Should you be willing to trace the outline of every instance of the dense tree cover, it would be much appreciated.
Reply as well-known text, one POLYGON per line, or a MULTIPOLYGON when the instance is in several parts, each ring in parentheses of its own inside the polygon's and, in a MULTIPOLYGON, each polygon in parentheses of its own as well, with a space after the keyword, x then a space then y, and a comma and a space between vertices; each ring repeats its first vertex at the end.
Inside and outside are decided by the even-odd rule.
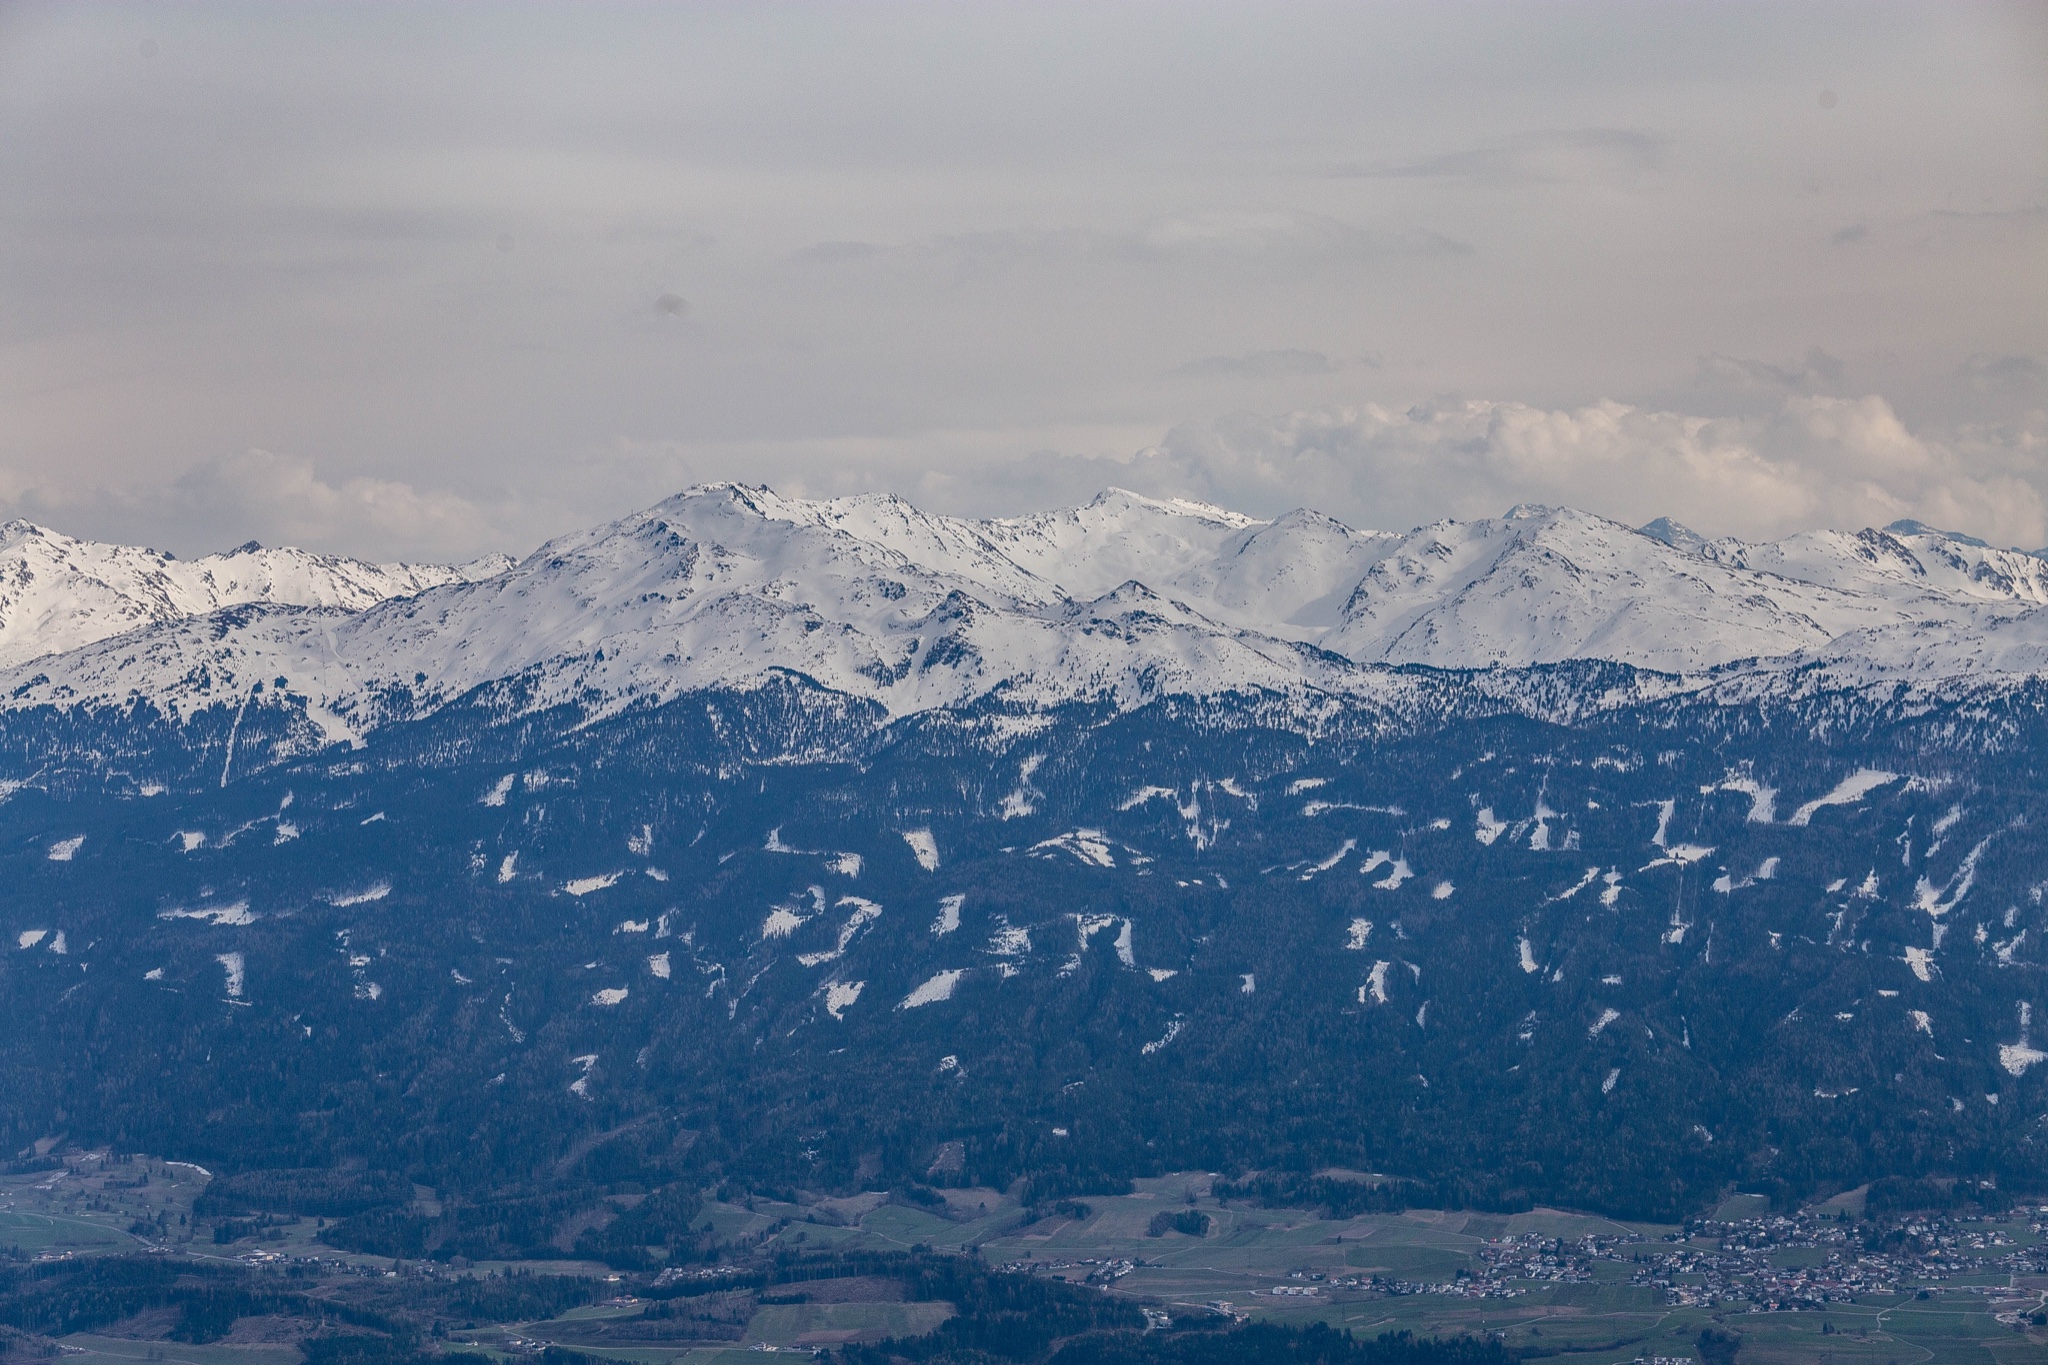
POLYGON ((1724 1332, 1711 1328, 1704 1328, 1699 1334, 1695 1343, 1702 1361, 1709 1365, 1733 1365, 1740 1351, 1742 1340, 1740 1334, 1724 1332))
MULTIPOLYGON (((1343 1210, 1407 1204, 1518 1209, 1539 1201, 1660 1217, 1695 1211, 1731 1184, 1794 1198, 1883 1178, 2041 1185, 2043 1068, 2009 1064, 2041 985, 2044 792, 2041 698, 1942 710, 1817 696, 1794 709, 1662 702, 1559 724, 1477 713, 1405 728, 1374 712, 1301 716, 1272 698, 1025 718, 989 710, 896 723, 795 686, 601 719, 462 708, 380 733, 367 749, 250 768, 223 787, 205 721, 170 744, 152 721, 13 716, 0 721, 0 750, 41 776, 0 805, 0 1010, 0 1151, 51 1135, 204 1161, 223 1175, 209 1209, 329 1217, 333 1245, 444 1261, 583 1253, 628 1270, 719 1255, 699 1200, 994 1184, 1043 1209, 1172 1169, 1216 1170, 1236 1196, 1343 1210), (1862 798, 1786 818, 1863 766, 1903 775, 1862 798), (941 971, 960 971, 949 999, 899 1008, 941 971), (941 865, 927 871, 902 835, 931 830, 941 865), (1780 791, 1769 822, 1730 777, 1780 791), (1318 1180, 1327 1167, 1387 1173, 1382 1186, 1318 1180), (83 833, 68 862, 44 850, 83 833)), ((1610 676, 1559 670, 1557 714, 1610 676)))
POLYGON ((569 1309, 585 1305, 598 1298, 601 1286, 587 1277, 525 1273, 514 1271, 484 1279, 464 1278, 457 1281, 444 1300, 436 1305, 437 1311, 452 1319, 479 1322, 525 1321, 553 1317, 569 1309))
POLYGON ((910 1299, 950 1303, 958 1311, 929 1336, 885 1345, 882 1352, 919 1360, 942 1360, 988 1356, 1027 1361, 1043 1354, 1059 1339, 1106 1330, 1144 1329, 1142 1312, 1126 1300, 1108 1297, 1096 1289, 1071 1286, 1061 1281, 997 1272, 962 1258, 927 1258, 908 1267, 902 1275, 910 1299))
POLYGON ((1360 1337, 1319 1324, 1297 1329, 1271 1324, 1252 1324, 1224 1332, 1172 1332, 1156 1334, 1093 1334, 1063 1345, 1050 1359, 1056 1365, 1506 1365, 1518 1358, 1496 1342, 1466 1337, 1447 1339, 1417 1339, 1407 1332, 1360 1337))
POLYGON ((1209 1215, 1198 1210, 1188 1209, 1177 1211, 1160 1211, 1148 1221, 1147 1236, 1160 1237, 1171 1231, 1178 1232, 1191 1237, 1206 1237, 1212 1221, 1209 1215))
POLYGON ((273 1212, 331 1217, 344 1217, 409 1201, 413 1194, 410 1182, 392 1172, 357 1169, 296 1168, 280 1170, 250 1170, 228 1173, 210 1183, 194 1203, 194 1213, 209 1215, 273 1212))
POLYGON ((713 1246, 713 1238, 692 1226, 705 1205, 701 1193, 680 1183, 658 1189, 603 1225, 578 1236, 575 1247, 580 1254, 604 1261, 617 1269, 651 1269, 658 1258, 661 1263, 680 1263, 698 1259, 713 1246))
POLYGON ((178 1310, 169 1334, 176 1341, 204 1343, 226 1336, 240 1317, 271 1315, 302 1321, 309 1360, 334 1365, 391 1365, 413 1358, 435 1325, 542 1320, 591 1302, 608 1289, 600 1282, 586 1277, 513 1273, 488 1276, 323 1279, 301 1264, 284 1271, 253 1271, 243 1266, 160 1256, 101 1256, 0 1268, 0 1325, 45 1338, 98 1330, 153 1309, 178 1310))
POLYGON ((1944 1179, 1913 1179, 1889 1175, 1871 1183, 1866 1193, 1864 1211, 1869 1216, 1906 1211, 1956 1209, 1971 1204, 1990 1212, 2004 1211, 2014 1203, 2014 1192, 2001 1189, 1991 1182, 1944 1179))
POLYGON ((253 1279, 239 1267, 222 1267, 157 1257, 95 1257, 38 1264, 24 1270, 0 1272, 0 1324, 47 1338, 92 1331, 150 1309, 176 1307, 181 1316, 170 1332, 174 1340, 201 1343, 224 1337, 239 1317, 279 1313, 402 1335, 405 1327, 382 1313, 314 1295, 304 1286, 253 1279))
POLYGON ((1220 1180, 1213 1183, 1211 1193, 1220 1200, 1243 1199, 1262 1206, 1313 1208, 1326 1219, 1345 1219, 1368 1213, 1392 1213, 1418 1206, 1442 1208, 1455 1207, 1455 1189, 1422 1189, 1403 1182, 1378 1182, 1328 1176, 1312 1176, 1299 1172, 1278 1172, 1236 1181, 1220 1180))
POLYGON ((306 1356, 306 1365, 424 1365, 435 1358, 409 1338, 367 1335, 360 1333, 338 1333, 307 1338, 300 1345, 306 1356))

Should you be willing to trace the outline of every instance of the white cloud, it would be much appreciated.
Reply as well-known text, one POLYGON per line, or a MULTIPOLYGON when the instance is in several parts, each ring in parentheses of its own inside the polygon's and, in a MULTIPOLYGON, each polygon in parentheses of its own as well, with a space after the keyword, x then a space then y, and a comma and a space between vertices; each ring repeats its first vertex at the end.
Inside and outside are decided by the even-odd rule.
POLYGON ((46 470, 35 482, 0 471, 0 515, 21 515, 75 535, 152 544, 166 523, 178 526, 180 548, 222 549, 254 539, 268 545, 288 545, 373 559, 463 559, 509 546, 523 547, 528 539, 516 505, 485 506, 452 492, 418 489, 408 482, 359 475, 329 483, 309 458, 254 450, 198 462, 166 482, 118 489, 64 484, 59 470, 46 470))
POLYGON ((345 550, 362 555, 405 553, 429 545, 446 553, 473 553, 489 545, 491 528, 486 514, 472 501, 445 491, 422 491, 403 481, 356 476, 332 484, 321 478, 310 458, 253 450, 201 463, 182 474, 169 488, 170 497, 184 504, 189 524, 262 527, 268 537, 286 543, 345 550))
POLYGON ((767 483, 792 496, 825 497, 887 489, 935 511, 994 516, 1083 501, 1107 485, 1202 499, 1268 517, 1304 504, 1364 528, 1403 530, 1440 518, 1492 516, 1521 501, 1570 505, 1635 524, 1668 515, 1705 533, 1765 538, 1821 525, 1852 529, 1908 517, 2031 550, 2048 542, 2048 425, 2036 411, 2013 423, 1918 433, 1881 397, 1784 392, 1826 362, 1812 358, 1799 372, 1752 365, 1739 371, 1781 389, 1757 414, 1714 417, 1607 401, 1567 409, 1496 400, 1449 400, 1401 409, 1378 402, 1184 423, 1163 434, 1117 424, 1052 431, 936 429, 887 437, 704 444, 618 442, 564 459, 488 502, 365 475, 329 481, 308 458, 257 451, 206 461, 142 493, 0 485, 0 512, 27 515, 75 533, 144 541, 167 514, 207 547, 254 539, 377 558, 462 559, 491 549, 521 553, 547 536, 647 505, 690 483, 727 477, 767 483), (1032 435, 1051 435, 1061 448, 1029 450, 1032 435))
POLYGON ((1399 530, 1445 515, 1493 515, 1520 501, 1562 503, 1636 523, 1667 514, 1709 533, 1765 537, 1824 524, 1852 528, 1909 517, 2032 548, 2048 538, 2048 453, 2038 432, 1964 433, 1942 442, 1911 432, 1883 398, 1794 395, 1765 416, 1714 419, 1605 401, 1570 410, 1470 399, 1396 411, 1376 404, 1295 412, 1275 417, 1237 416, 1179 427, 1129 465, 1123 477, 1141 490, 1172 491, 1250 510, 1275 512, 1303 501, 1359 525, 1399 530))

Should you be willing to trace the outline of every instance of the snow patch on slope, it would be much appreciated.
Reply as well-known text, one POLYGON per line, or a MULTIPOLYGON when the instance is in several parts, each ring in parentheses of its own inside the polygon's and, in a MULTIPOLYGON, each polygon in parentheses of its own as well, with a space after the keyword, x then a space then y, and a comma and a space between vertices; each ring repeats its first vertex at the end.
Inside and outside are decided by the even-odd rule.
POLYGON ((1799 828, 1808 825, 1815 813, 1824 808, 1856 803, 1871 792, 1898 779, 1899 774, 1877 769, 1859 769, 1843 779, 1826 794, 1799 806, 1787 823, 1799 828))
POLYGON ((939 851, 932 831, 928 828, 903 832, 902 837, 911 850, 919 866, 928 872, 936 871, 940 865, 939 851))
POLYGON ((917 987, 899 1003, 898 1008, 906 1010, 950 1000, 958 982, 965 973, 963 969, 950 969, 938 972, 917 987))

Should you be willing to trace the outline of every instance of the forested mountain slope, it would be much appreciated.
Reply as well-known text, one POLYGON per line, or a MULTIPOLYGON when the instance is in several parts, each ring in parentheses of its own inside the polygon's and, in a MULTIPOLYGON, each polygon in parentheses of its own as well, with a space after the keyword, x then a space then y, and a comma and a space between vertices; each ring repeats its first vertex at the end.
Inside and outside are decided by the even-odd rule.
MULTIPOLYGON (((1017 1181, 1045 1199, 1172 1169, 1378 1171, 1411 1201, 1680 1214, 1732 1185, 1804 1196, 1894 1174, 2047 1185, 2042 1136, 2045 686, 2034 667, 1993 668, 1967 651, 2040 635, 2024 564, 1958 570, 1935 532, 1816 538, 1745 568, 1727 542, 1679 545, 1576 513, 1521 509, 1502 520, 1379 537, 1301 513, 1272 523, 1115 493, 1070 512, 996 523, 929 517, 891 499, 802 504, 725 486, 547 546, 509 570, 364 607, 256 605, 154 625, 16 668, 0 733, 0 1137, 15 1147, 58 1133, 243 1170, 354 1164, 446 1190, 443 1213, 365 1212, 359 1239, 417 1254, 538 1254, 604 1188, 812 1190, 1017 1181), (1458 668, 1387 660, 1465 641, 1458 668), (1738 654, 1771 637, 1812 652, 1738 654)), ((593 1255, 684 1254, 693 1234, 640 1219, 585 1225, 593 1255)))

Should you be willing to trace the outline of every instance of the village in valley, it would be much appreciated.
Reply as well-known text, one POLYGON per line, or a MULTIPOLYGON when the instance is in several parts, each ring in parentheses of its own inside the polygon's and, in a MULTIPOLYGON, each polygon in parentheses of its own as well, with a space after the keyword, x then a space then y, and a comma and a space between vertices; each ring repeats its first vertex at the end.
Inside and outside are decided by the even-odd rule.
MULTIPOLYGON (((999 1271, 1063 1281, 1135 1304, 1154 1327, 1202 1317, 1495 1338, 1528 1356, 1563 1351, 1589 1363, 1695 1359, 1702 1330, 1741 1337, 1746 1360, 1922 1360, 2036 1360, 2048 1339, 2048 1207, 1864 1213, 1857 1192, 1799 1210, 1775 1213, 1762 1196, 1733 1195, 1711 1214, 1679 1225, 1635 1224, 1545 1208, 1514 1214, 1419 1209, 1341 1219, 1213 1197, 1214 1176, 1191 1174, 1140 1181, 1132 1194, 1061 1201, 1058 1209, 1031 1210, 993 1190, 943 1191, 943 1202, 926 1206, 881 1192, 784 1204, 759 1198, 704 1206, 721 1244, 717 1262, 635 1275, 576 1260, 491 1264, 390 1259, 339 1250, 319 1240, 327 1220, 284 1214, 212 1218, 192 1211, 211 1176, 202 1167, 153 1157, 62 1150, 16 1162, 0 1180, 0 1253, 16 1265, 138 1254, 243 1272, 323 1299, 399 1313, 481 1282, 582 1284, 561 1311, 518 1322, 440 1321, 431 1326, 437 1352, 509 1359, 559 1349, 634 1365, 706 1362, 729 1350, 815 1349, 930 1330, 954 1310, 846 1279, 831 1292, 781 1293, 763 1268, 805 1257, 883 1253, 962 1254, 999 1271), (682 1293, 697 1307, 694 1328, 672 1320, 659 1297, 682 1293)), ((209 1344, 174 1341, 161 1314, 63 1336, 57 1348, 89 1365, 161 1360, 171 1365, 293 1365, 299 1358, 285 1326, 249 1317, 209 1344)))

